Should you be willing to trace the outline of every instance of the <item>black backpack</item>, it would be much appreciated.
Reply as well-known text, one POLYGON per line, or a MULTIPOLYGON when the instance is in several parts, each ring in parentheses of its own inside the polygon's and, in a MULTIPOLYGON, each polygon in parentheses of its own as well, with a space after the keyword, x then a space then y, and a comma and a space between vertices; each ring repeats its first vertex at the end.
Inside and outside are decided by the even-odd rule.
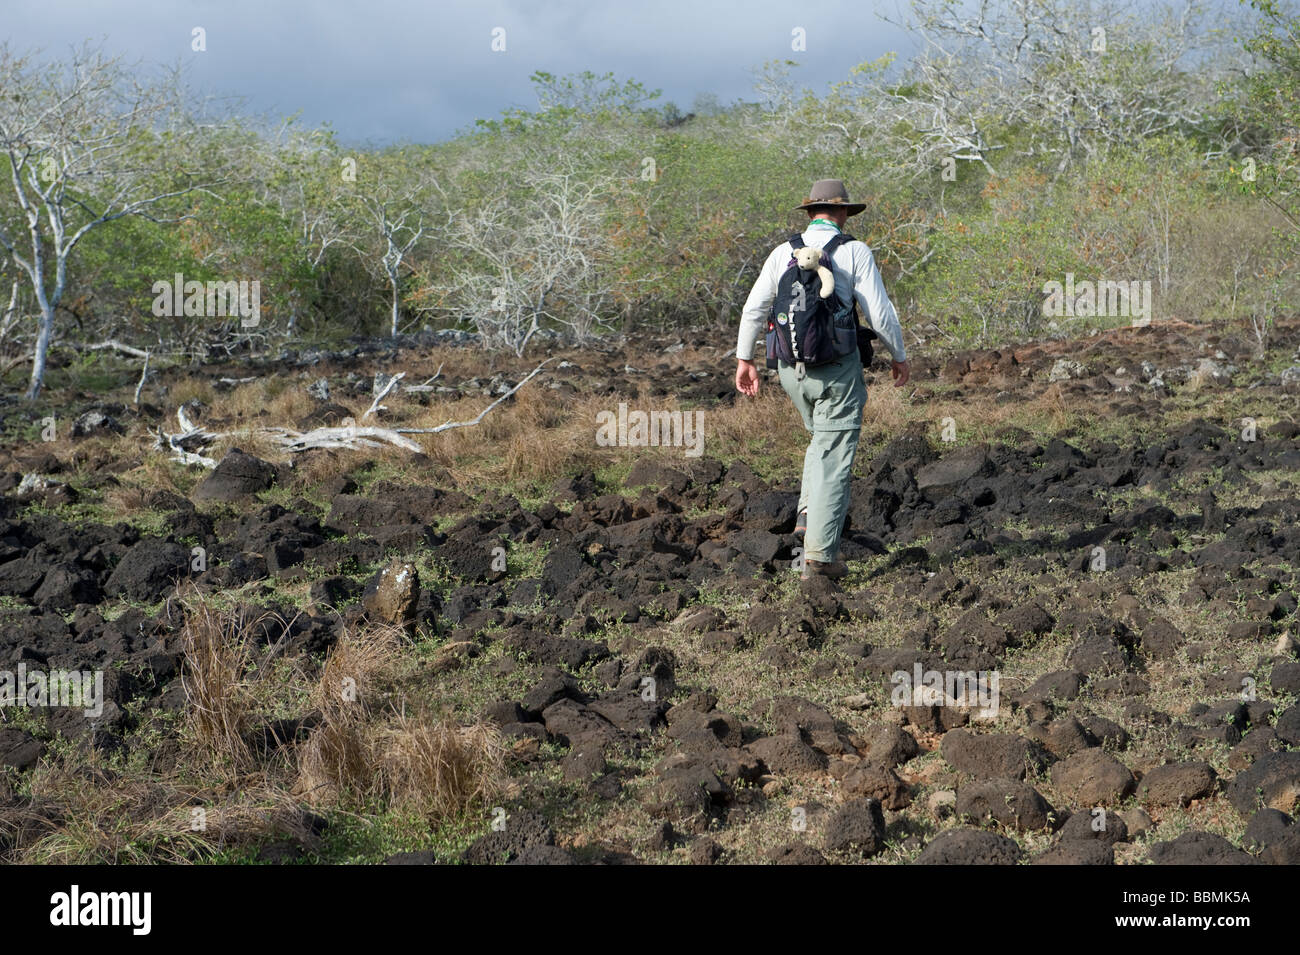
MULTIPOLYGON (((857 350, 865 367, 871 362, 874 352, 870 341, 876 337, 873 330, 858 324, 854 299, 846 307, 834 293, 826 299, 820 297, 821 282, 816 270, 806 271, 797 266, 792 256, 780 279, 769 317, 767 336, 767 367, 775 370, 778 361, 811 367, 835 361, 857 350)), ((854 239, 850 234, 838 234, 830 239, 822 249, 820 264, 831 267, 830 257, 836 247, 854 239)), ((792 249, 803 248, 804 242, 800 233, 789 238, 792 249)))

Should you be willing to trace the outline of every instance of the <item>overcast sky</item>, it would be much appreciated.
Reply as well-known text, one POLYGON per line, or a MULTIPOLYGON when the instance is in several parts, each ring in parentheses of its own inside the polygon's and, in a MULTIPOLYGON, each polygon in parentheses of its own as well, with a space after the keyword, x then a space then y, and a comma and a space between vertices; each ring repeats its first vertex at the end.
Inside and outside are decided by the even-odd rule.
POLYGON ((712 92, 725 104, 753 97, 753 70, 768 60, 788 57, 802 63, 794 73, 800 84, 824 92, 828 83, 846 78, 852 66, 896 49, 904 59, 912 48, 909 37, 877 16, 878 12, 900 20, 899 0, 821 0, 809 5, 781 0, 635 0, 631 2, 563 0, 445 2, 437 0, 0 0, 0 35, 17 51, 39 48, 56 57, 88 38, 133 61, 187 64, 191 86, 205 93, 246 97, 249 111, 280 116, 299 112, 310 126, 328 121, 346 142, 438 141, 507 108, 537 105, 528 77, 538 69, 561 75, 586 70, 638 81, 688 112, 697 93, 712 92), (791 30, 799 26, 807 32, 807 52, 791 51, 791 30), (192 29, 205 29, 207 52, 191 51, 192 29), (492 32, 504 28, 506 51, 492 52, 492 32))

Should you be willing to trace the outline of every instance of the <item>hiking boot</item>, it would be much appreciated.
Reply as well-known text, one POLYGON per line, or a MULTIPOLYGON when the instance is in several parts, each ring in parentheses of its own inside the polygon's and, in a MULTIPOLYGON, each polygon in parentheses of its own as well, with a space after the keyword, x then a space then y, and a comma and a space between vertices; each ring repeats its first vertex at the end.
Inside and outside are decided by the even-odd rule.
POLYGON ((844 561, 836 561, 828 563, 810 560, 805 560, 801 579, 806 580, 818 576, 838 580, 848 575, 848 569, 844 561))

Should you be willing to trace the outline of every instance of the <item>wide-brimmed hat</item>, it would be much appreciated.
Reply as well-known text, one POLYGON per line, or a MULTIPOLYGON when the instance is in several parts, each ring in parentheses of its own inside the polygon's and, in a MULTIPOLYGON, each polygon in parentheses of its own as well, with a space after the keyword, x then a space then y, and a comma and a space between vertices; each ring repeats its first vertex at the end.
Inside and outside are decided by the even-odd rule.
POLYGON ((796 209, 805 210, 813 206, 844 206, 847 210, 847 214, 851 216, 861 213, 866 207, 865 203, 855 203, 849 201, 848 194, 843 181, 836 179, 823 179, 815 182, 809 193, 809 197, 796 209))

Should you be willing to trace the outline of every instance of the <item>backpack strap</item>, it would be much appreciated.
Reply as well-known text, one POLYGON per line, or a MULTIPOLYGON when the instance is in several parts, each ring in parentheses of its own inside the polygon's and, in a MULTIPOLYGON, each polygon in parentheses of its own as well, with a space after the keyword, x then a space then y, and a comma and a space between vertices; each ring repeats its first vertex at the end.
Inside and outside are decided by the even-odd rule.
POLYGON ((839 246, 850 241, 854 241, 854 237, 846 233, 838 233, 829 240, 823 247, 823 251, 829 256, 839 246))
POLYGON ((797 233, 789 237, 788 241, 793 251, 803 247, 804 243, 801 234, 797 233))
MULTIPOLYGON (((852 241, 856 241, 853 235, 846 233, 837 233, 822 248, 823 253, 829 258, 837 247, 852 241)), ((852 312, 856 323, 860 328, 864 327, 859 317, 856 300, 851 292, 848 307, 852 312)), ((865 328, 870 332, 870 328, 868 324, 865 328)), ((873 338, 875 333, 871 333, 873 338)))

